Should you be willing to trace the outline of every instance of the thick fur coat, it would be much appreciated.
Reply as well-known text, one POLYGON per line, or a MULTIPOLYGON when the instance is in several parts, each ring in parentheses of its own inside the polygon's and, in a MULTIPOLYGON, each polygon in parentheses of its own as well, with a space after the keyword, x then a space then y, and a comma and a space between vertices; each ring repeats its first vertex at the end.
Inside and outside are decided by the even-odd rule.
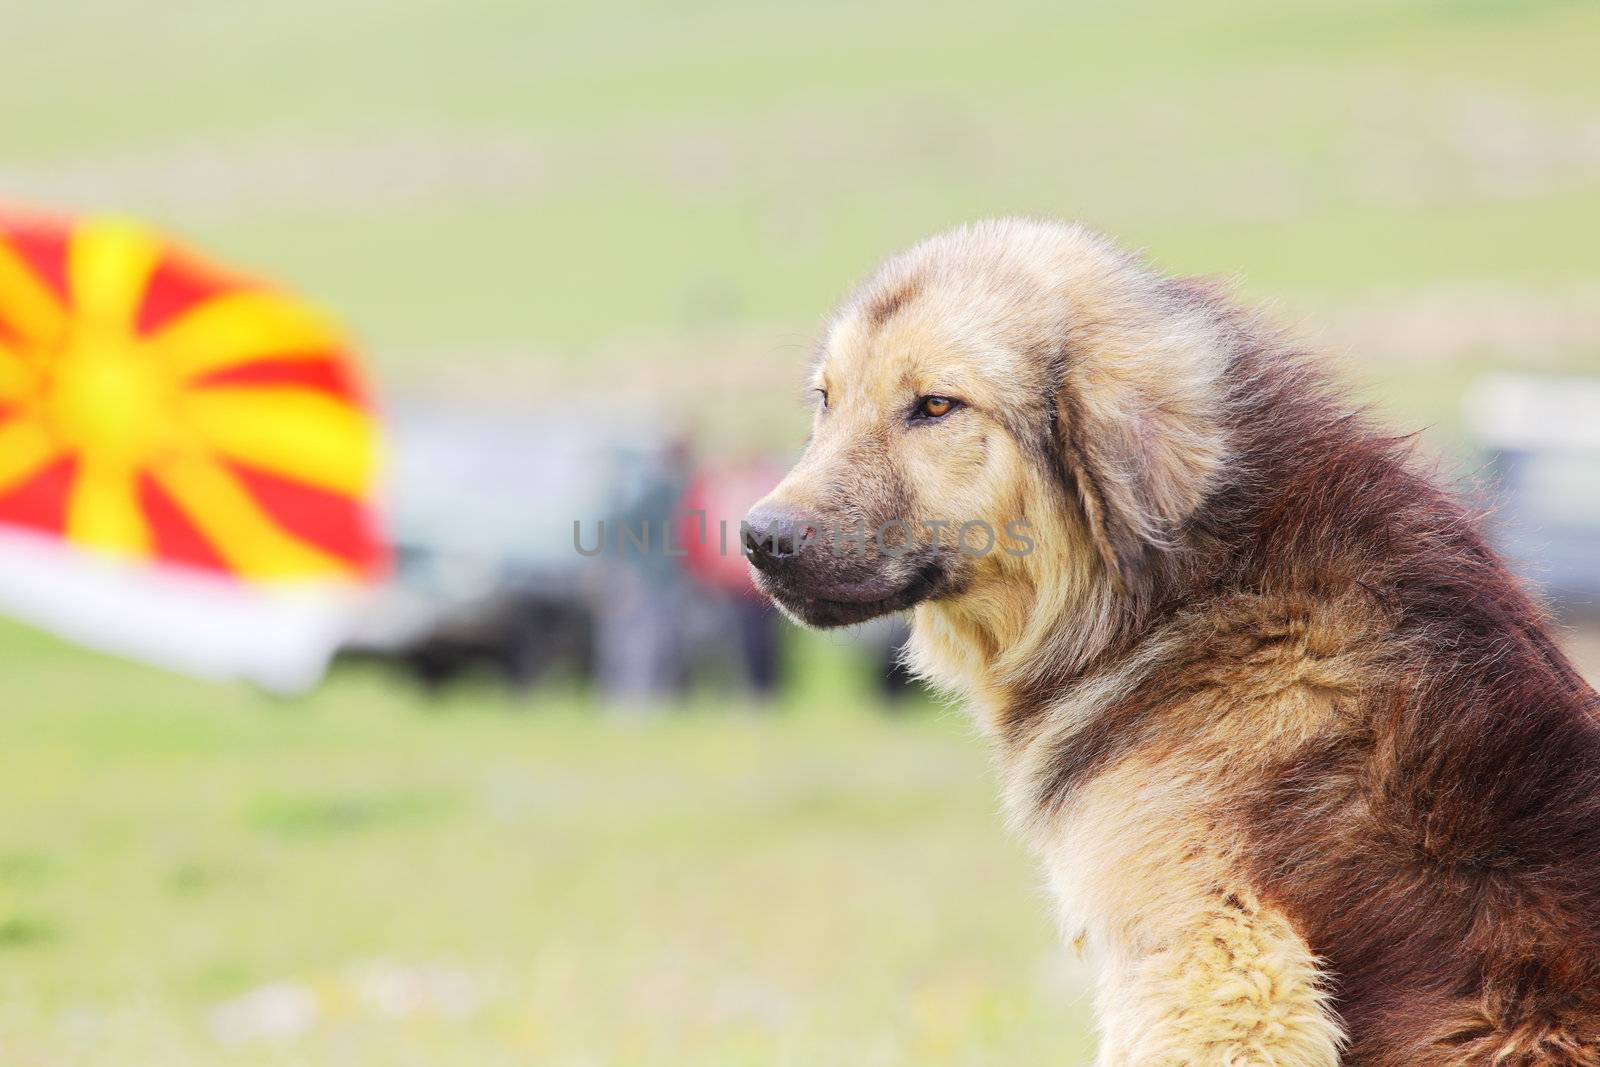
POLYGON ((801 621, 830 626, 911 607, 915 669, 968 702, 994 746, 1009 816, 1044 864, 1067 936, 1099 963, 1102 1065, 1600 1066, 1600 702, 1550 638, 1545 618, 1481 536, 1474 517, 1413 464, 1408 446, 1365 421, 1283 335, 1206 283, 1164 278, 1094 233, 1061 223, 1009 220, 956 229, 892 258, 845 302, 829 326, 815 371, 817 419, 803 460, 750 518, 745 540, 764 589, 801 621), (1025 522, 1031 551, 966 553, 950 531, 975 518, 996 529, 1025 522), (821 525, 894 523, 900 540, 852 546, 812 536, 821 525))

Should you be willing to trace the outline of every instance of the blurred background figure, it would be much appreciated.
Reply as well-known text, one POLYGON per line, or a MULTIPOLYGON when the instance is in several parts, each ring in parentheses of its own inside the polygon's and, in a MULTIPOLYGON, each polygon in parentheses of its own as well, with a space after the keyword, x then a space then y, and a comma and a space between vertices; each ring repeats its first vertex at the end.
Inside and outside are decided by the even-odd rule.
POLYGON ((768 703, 776 696, 781 679, 780 616, 774 606, 757 592, 740 547, 740 525, 745 514, 782 479, 787 467, 776 461, 712 462, 701 466, 679 503, 679 534, 687 570, 709 599, 721 621, 714 637, 733 636, 742 677, 754 695, 768 703))
MULTIPOLYGON (((877 1067, 1084 1062, 1091 1046, 1077 965, 1054 951, 1028 858, 997 832, 983 748, 896 666, 904 624, 803 634, 750 595, 737 547, 737 520, 796 454, 812 413, 801 387, 826 312, 882 255, 965 219, 1013 213, 1077 218, 1112 232, 1172 273, 1217 275, 1303 337, 1390 423, 1479 497, 1493 537, 1549 598, 1582 668, 1600 672, 1600 457, 1600 250, 1600 5, 1559 0, 1097 5, 1026 0, 943 10, 905 0, 847 5, 435 2, 177 6, 91 0, 7 6, 0 93, 11 102, 0 138, 0 201, 12 214, 131 218, 328 311, 361 355, 375 436, 370 467, 314 461, 298 480, 241 476, 289 533, 360 529, 359 605, 175 628, 173 584, 137 585, 115 636, 108 578, 76 567, 71 588, 0 534, 0 806, 0 1059, 46 1065, 401 1062, 654 1067, 836 1063, 877 1067), (359 475, 358 509, 329 500, 328 483, 359 475)), ((3 300, 20 275, 0 262, 0 475, 39 475, 12 365, 25 346, 3 300)), ((234 446, 313 439, 331 424, 273 403, 209 423, 234 446)), ((67 524, 0 497, 0 531, 31 513, 102 566, 134 523, 67 524)))
POLYGON ((595 532, 606 539, 599 558, 610 564, 603 577, 597 655, 601 692, 622 706, 686 697, 690 679, 684 626, 693 607, 686 601, 690 583, 681 563, 683 548, 670 543, 676 528, 676 510, 690 479, 689 445, 681 439, 668 441, 646 463, 630 471, 608 513, 612 518, 595 532))

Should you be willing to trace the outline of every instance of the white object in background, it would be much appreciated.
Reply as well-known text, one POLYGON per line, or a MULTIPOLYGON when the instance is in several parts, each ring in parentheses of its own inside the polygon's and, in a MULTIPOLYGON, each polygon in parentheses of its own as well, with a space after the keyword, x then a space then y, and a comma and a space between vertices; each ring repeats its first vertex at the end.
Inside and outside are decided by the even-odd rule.
POLYGON ((79 550, 57 539, 0 526, 0 611, 97 650, 137 659, 178 672, 209 680, 245 679, 282 694, 306 691, 320 680, 332 656, 351 631, 365 589, 335 582, 247 583, 173 567, 130 562, 79 550))
POLYGON ((1600 452, 1600 379, 1569 377, 1531 377, 1496 373, 1474 382, 1462 404, 1469 425, 1482 442, 1492 447, 1519 451, 1546 450, 1600 452))

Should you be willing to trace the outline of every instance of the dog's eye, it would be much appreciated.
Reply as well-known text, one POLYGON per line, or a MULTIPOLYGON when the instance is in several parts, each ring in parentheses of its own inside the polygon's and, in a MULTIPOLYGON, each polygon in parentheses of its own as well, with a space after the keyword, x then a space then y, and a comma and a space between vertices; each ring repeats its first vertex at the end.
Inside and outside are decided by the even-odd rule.
POLYGON ((820 405, 823 410, 827 410, 829 405, 829 395, 827 389, 818 387, 814 390, 818 395, 820 399, 820 405))
POLYGON ((913 414, 913 420, 931 420, 941 418, 958 406, 958 401, 951 398, 939 396, 928 396, 920 399, 913 414))

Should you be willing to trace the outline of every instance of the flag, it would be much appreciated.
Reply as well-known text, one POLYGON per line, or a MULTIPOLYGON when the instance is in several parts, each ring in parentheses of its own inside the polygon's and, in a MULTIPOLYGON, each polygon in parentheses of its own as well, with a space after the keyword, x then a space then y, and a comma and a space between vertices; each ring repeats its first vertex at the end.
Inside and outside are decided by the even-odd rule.
POLYGON ((378 425, 347 341, 326 313, 289 293, 213 263, 134 220, 100 217, 66 221, 0 212, 0 608, 87 644, 210 677, 244 676, 280 689, 302 688, 319 677, 362 588, 385 571, 389 558, 371 505, 379 451, 378 425))

